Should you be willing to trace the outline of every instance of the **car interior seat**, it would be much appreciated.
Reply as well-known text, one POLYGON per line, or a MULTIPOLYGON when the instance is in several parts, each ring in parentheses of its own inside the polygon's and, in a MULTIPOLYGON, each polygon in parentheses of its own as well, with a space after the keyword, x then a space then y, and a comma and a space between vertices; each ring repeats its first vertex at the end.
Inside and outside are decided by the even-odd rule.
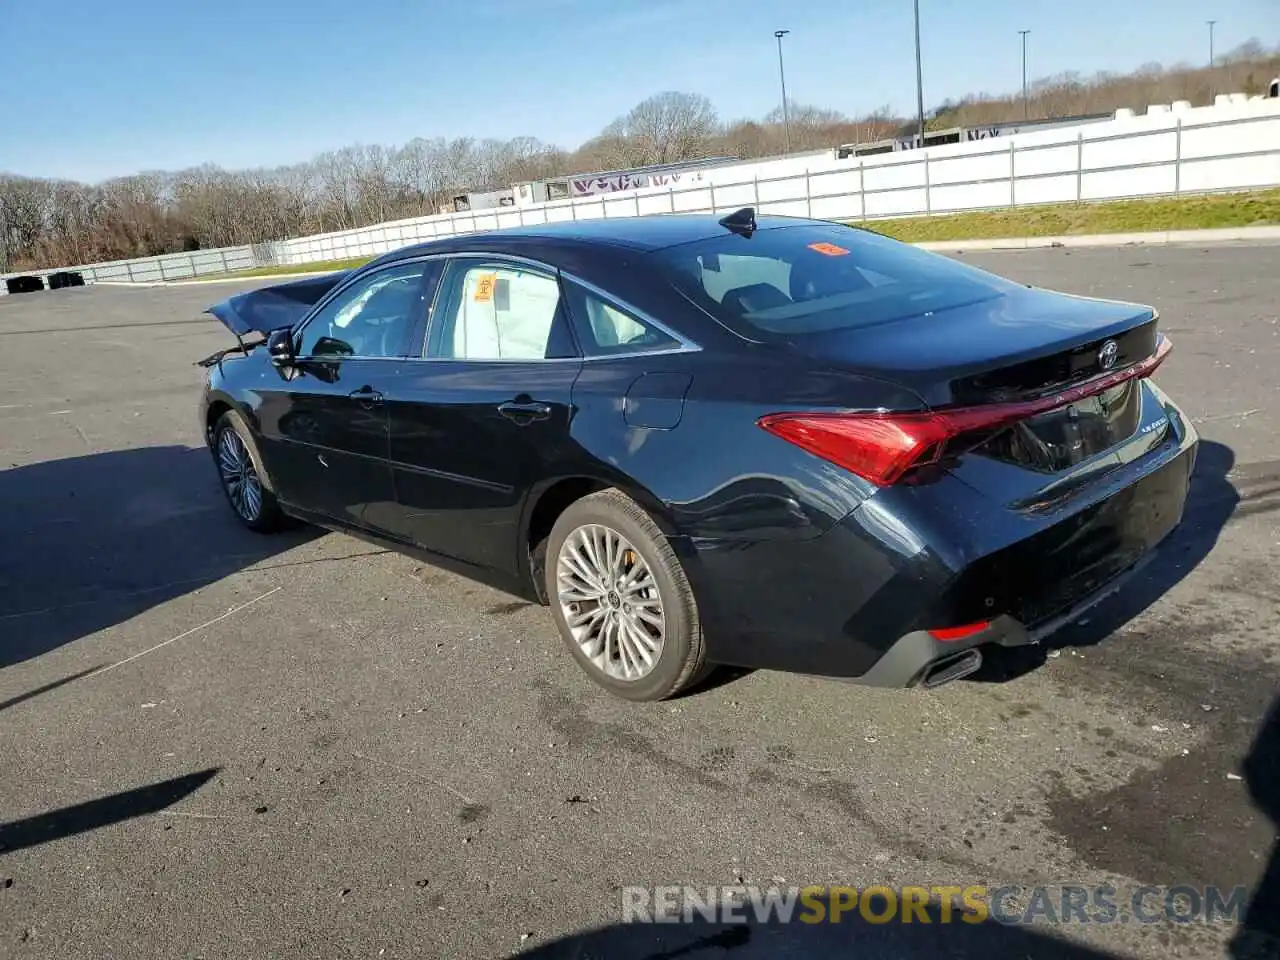
POLYGON ((721 306, 740 316, 750 313, 762 311, 791 304, 793 300, 771 283, 756 283, 727 290, 721 300, 721 306))
POLYGON ((800 260, 793 264, 790 279, 791 298, 796 302, 811 300, 862 290, 872 286, 868 278, 851 263, 832 263, 829 258, 819 256, 818 261, 800 260))
POLYGON ((545 357, 558 303, 558 288, 541 277, 517 274, 509 276, 489 276, 491 286, 487 294, 480 291, 481 274, 469 275, 454 323, 454 356, 476 359, 540 359, 545 357))

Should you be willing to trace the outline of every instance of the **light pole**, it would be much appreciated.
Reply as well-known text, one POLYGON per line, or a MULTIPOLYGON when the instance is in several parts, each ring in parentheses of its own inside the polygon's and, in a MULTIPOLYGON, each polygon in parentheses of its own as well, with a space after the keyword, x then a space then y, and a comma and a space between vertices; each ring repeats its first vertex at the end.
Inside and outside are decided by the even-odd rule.
POLYGON ((1022 94, 1024 109, 1024 121, 1029 119, 1028 87, 1027 74, 1027 36, 1031 31, 1025 29, 1018 31, 1021 36, 1022 46, 1022 94))
POLYGON ((919 0, 914 0, 915 51, 916 63, 918 126, 919 147, 923 148, 925 131, 922 78, 920 31, 919 0))
POLYGON ((1214 46, 1214 27, 1217 21, 1215 19, 1206 21, 1209 28, 1209 86, 1210 102, 1212 102, 1216 92, 1216 86, 1214 82, 1215 55, 1214 46))
POLYGON ((774 35, 777 40, 782 100, 783 119, 786 150, 790 153, 789 120, 785 76, 783 61, 782 38, 790 32, 789 30, 776 30, 774 35))

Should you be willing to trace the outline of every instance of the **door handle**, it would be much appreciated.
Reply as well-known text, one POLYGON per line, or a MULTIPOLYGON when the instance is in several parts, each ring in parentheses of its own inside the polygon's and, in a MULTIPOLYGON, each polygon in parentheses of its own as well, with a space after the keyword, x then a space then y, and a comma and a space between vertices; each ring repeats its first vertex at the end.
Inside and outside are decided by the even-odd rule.
POLYGON ((526 424, 535 420, 544 420, 550 418, 552 411, 552 406, 547 403, 536 401, 508 401, 499 405, 497 409, 505 417, 519 424, 526 424))
POLYGON ((348 396, 352 399, 360 401, 366 404, 377 404, 382 402, 384 398, 382 394, 374 389, 370 386, 366 385, 352 392, 348 396))

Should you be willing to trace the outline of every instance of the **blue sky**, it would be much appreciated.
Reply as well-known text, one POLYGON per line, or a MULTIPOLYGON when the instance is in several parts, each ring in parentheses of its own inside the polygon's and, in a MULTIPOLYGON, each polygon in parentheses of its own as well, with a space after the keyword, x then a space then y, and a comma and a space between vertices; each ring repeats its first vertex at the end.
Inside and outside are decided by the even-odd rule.
MULTIPOLYGON (((784 46, 790 99, 859 114, 886 103, 908 115, 915 109, 911 0, 464 0, 63 0, 0 0, 0 108, 0 171, 94 180, 144 169, 173 169, 209 162, 231 168, 298 162, 326 149, 354 143, 399 144, 416 136, 533 137, 572 148, 651 93, 676 89, 706 94, 725 119, 763 115, 780 102, 774 29, 791 29, 784 46)), ((1144 62, 1207 61, 1209 18, 1215 18, 1219 53, 1253 37, 1274 45, 1280 33, 1280 0, 921 0, 925 106, 972 91, 1015 91, 1020 85, 1019 29, 1030 29, 1029 70, 1032 77, 1066 71, 1128 70, 1144 62)))

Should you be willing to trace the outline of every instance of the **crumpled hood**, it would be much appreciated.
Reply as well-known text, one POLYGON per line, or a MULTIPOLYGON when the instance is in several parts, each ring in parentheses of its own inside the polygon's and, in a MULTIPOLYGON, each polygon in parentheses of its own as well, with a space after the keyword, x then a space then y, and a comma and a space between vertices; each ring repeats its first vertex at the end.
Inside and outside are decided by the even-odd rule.
POLYGON ((346 277, 351 271, 339 271, 263 287, 237 294, 205 309, 236 335, 241 336, 254 331, 265 335, 276 329, 288 328, 296 323, 330 290, 346 277))

